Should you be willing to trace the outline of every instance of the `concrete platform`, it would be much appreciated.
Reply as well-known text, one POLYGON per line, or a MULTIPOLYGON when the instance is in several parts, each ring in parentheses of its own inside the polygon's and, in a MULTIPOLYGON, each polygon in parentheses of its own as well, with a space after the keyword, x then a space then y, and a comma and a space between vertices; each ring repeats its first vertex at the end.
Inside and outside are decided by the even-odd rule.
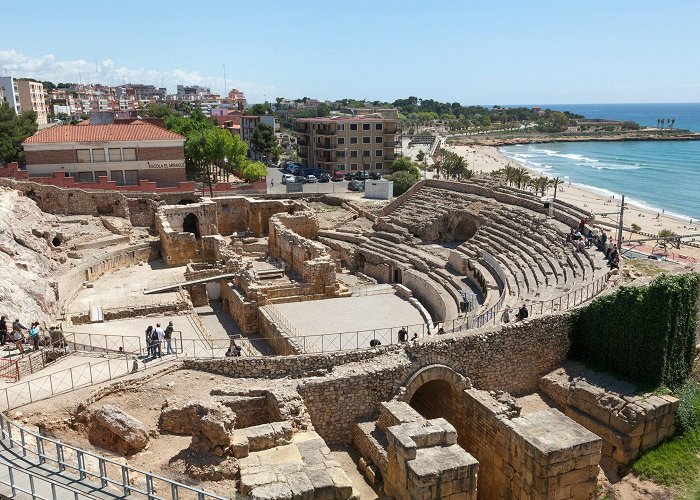
POLYGON ((397 342, 397 333, 402 326, 408 327, 409 337, 415 332, 422 336, 424 320, 418 310, 407 301, 394 294, 371 295, 279 304, 264 307, 273 309, 298 336, 305 337, 306 352, 315 352, 351 349, 369 347, 369 340, 376 338, 384 345, 397 342), (321 349, 321 336, 323 336, 323 349, 321 349))

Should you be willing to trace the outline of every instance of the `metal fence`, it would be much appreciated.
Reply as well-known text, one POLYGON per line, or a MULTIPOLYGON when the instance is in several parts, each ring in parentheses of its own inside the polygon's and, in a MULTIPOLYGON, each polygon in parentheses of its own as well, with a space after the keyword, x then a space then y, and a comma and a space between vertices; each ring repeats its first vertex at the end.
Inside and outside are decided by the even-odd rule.
MULTIPOLYGON (((0 414, 0 436, 7 442, 10 449, 16 449, 17 453, 47 468, 55 468, 59 474, 73 474, 81 481, 90 481, 96 483, 96 489, 117 496, 130 496, 152 500, 185 500, 189 499, 206 500, 226 500, 224 497, 145 471, 123 464, 39 434, 14 423, 4 415, 0 414)), ((49 498, 58 499, 65 497, 53 492, 49 498)), ((17 469, 12 467, 11 475, 17 474, 17 469)))
POLYGON ((16 382, 20 377, 19 361, 16 359, 4 358, 0 358, 0 379, 8 380, 12 382, 16 382))
POLYGON ((95 499, 102 498, 93 495, 85 491, 77 489, 69 484, 65 484, 43 475, 35 473, 23 468, 16 467, 7 463, 0 461, 0 484, 7 486, 13 498, 25 495, 33 500, 53 500, 73 498, 74 500, 85 499, 95 499))

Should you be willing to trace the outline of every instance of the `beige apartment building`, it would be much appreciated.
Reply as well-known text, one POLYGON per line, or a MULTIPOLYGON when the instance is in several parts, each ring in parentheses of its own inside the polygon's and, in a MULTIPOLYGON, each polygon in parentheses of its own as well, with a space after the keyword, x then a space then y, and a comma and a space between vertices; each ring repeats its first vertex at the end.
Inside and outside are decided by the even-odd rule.
POLYGON ((23 80, 19 80, 12 77, 0 77, 0 87, 2 87, 4 92, 4 98, 17 114, 25 111, 34 110, 37 114, 37 125, 46 125, 48 122, 48 117, 45 94, 43 84, 33 81, 23 80))
POLYGON ((400 142, 397 142, 398 120, 377 117, 353 116, 345 117, 305 118, 297 120, 298 151, 302 164, 309 167, 324 169, 330 171, 361 171, 388 171, 392 161, 400 155, 400 142))

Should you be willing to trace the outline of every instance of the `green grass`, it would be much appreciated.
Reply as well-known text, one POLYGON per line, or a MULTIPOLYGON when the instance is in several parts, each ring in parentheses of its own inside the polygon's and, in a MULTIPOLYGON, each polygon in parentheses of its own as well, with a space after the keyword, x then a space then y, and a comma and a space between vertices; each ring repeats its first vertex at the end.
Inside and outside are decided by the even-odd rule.
POLYGON ((631 470, 642 479, 647 479, 662 485, 676 487, 682 492, 682 497, 689 499, 700 499, 700 386, 694 383, 688 383, 679 390, 677 394, 681 401, 681 407, 677 416, 682 432, 655 448, 646 452, 632 464, 631 470))

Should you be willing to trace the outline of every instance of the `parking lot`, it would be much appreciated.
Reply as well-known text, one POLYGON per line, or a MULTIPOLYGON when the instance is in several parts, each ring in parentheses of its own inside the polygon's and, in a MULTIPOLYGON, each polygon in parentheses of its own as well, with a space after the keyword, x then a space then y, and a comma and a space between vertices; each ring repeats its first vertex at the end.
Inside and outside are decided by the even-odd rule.
MULTIPOLYGON (((352 195, 354 197, 362 197, 364 193, 347 189, 351 181, 345 180, 334 182, 326 182, 306 183, 302 185, 303 192, 308 193, 328 193, 352 195)), ((285 173, 282 169, 268 167, 267 185, 268 193, 283 194, 287 192, 287 187, 282 182, 282 178, 285 173)))

